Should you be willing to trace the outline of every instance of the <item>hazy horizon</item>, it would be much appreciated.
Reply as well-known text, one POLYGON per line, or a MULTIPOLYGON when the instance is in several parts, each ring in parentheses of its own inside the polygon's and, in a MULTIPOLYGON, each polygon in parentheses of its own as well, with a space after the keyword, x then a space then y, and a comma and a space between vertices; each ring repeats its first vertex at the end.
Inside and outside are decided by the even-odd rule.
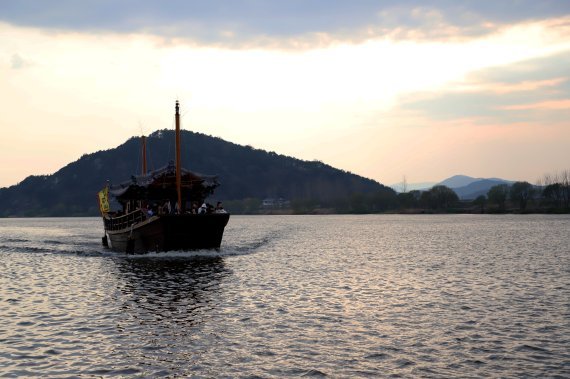
POLYGON ((534 182, 542 175, 568 169, 570 132, 570 3, 562 1, 501 1, 490 3, 439 0, 391 2, 363 1, 346 2, 315 0, 307 2, 171 1, 167 5, 145 0, 110 3, 90 0, 81 2, 27 0, 0 4, 0 73, 4 79, 0 85, 2 138, 0 142, 0 188, 14 185, 31 175, 49 175, 86 154, 118 146, 132 136, 172 127, 174 99, 181 102, 184 129, 219 137, 224 140, 306 160, 317 160, 388 185, 401 182, 404 175, 409 183, 432 182, 458 174, 534 182))

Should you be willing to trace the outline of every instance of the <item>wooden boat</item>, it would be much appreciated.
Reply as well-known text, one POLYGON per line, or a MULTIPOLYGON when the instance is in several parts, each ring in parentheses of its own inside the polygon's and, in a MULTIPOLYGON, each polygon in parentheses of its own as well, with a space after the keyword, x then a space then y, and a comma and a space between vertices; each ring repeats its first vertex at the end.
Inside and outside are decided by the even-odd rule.
POLYGON ((99 192, 99 203, 104 223, 105 234, 102 243, 114 251, 130 253, 142 253, 152 251, 188 250, 203 249, 216 249, 220 247, 225 227, 229 220, 230 214, 221 209, 205 209, 205 200, 219 184, 215 176, 201 175, 182 168, 180 162, 180 123, 179 104, 177 100, 175 108, 176 130, 176 163, 172 162, 166 166, 152 172, 146 173, 146 145, 143 137, 143 175, 133 176, 130 181, 107 187, 99 192), (113 196, 122 207, 121 211, 111 212, 109 208, 109 196, 113 196))

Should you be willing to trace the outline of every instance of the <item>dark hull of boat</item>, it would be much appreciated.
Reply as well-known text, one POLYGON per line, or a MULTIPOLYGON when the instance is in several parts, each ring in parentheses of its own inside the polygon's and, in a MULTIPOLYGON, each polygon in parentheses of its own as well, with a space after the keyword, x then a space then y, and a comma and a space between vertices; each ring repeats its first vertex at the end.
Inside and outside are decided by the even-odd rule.
POLYGON ((109 248, 114 251, 128 253, 138 253, 189 250, 206 249, 216 249, 220 247, 225 227, 229 220, 230 214, 214 214, 199 215, 192 214, 184 215, 169 215, 155 216, 122 230, 106 230, 109 248))

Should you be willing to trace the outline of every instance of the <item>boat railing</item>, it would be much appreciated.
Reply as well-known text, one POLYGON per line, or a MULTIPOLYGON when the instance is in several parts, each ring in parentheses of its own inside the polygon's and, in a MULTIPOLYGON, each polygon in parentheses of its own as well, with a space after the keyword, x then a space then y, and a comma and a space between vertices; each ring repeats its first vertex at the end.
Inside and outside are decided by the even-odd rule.
POLYGON ((104 218, 105 228, 107 230, 119 230, 127 228, 139 222, 145 221, 146 217, 143 211, 138 209, 122 216, 107 216, 104 218))

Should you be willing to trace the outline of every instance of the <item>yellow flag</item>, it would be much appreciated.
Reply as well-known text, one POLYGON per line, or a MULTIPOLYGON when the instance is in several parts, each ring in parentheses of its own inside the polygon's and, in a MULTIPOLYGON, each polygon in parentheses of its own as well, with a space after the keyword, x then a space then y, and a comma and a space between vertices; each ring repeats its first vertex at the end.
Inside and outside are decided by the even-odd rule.
POLYGON ((109 212, 110 209, 108 199, 108 187, 105 187, 104 189, 98 192, 99 204, 101 213, 105 213, 109 212))

